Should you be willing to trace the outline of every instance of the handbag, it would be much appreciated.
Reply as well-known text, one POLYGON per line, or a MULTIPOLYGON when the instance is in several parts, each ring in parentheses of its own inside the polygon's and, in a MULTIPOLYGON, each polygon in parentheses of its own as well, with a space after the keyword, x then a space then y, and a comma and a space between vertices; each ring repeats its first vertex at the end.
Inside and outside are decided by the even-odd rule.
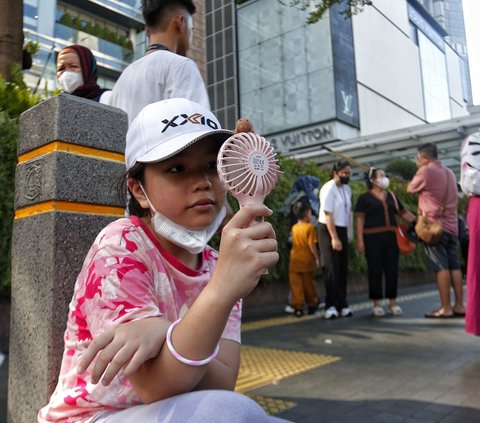
POLYGON ((443 232, 443 225, 441 220, 434 220, 427 217, 428 216, 419 215, 415 226, 415 230, 417 234, 418 238, 428 245, 433 245, 437 244, 440 240, 441 236, 443 232))
MULTIPOLYGON (((410 240, 407 235, 407 225, 403 224, 397 224, 396 228, 395 228, 397 244, 399 250, 401 254, 410 254, 416 247, 415 243, 410 240)), ((391 192, 392 197, 394 201, 396 209, 398 215, 399 209, 398 202, 395 193, 391 192)))
POLYGON ((423 215, 420 209, 415 228, 418 238, 428 245, 433 245, 437 244, 440 240, 443 232, 443 223, 442 221, 443 217, 449 190, 450 181, 449 180, 448 169, 445 169, 447 178, 447 186, 443 200, 440 217, 439 219, 432 219, 428 217, 423 215))

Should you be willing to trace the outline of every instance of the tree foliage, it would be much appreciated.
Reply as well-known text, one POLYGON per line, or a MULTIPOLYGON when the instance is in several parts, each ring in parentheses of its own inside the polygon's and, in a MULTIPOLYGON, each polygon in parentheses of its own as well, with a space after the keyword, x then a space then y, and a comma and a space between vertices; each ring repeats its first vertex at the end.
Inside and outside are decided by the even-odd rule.
POLYGON ((404 159, 401 159, 390 162, 385 169, 387 173, 395 175, 404 179, 405 180, 411 180, 415 174, 417 169, 416 163, 410 160, 404 159))
POLYGON ((10 70, 10 82, 0 76, 0 155, 1 159, 0 164, 0 217, 0 261, 0 295, 9 295, 11 278, 10 257, 10 248, 14 209, 14 195, 16 159, 18 131, 18 118, 21 113, 38 103, 41 99, 41 95, 33 95, 25 84, 20 66, 14 63, 10 70))
POLYGON ((327 12, 332 7, 337 5, 344 8, 340 10, 340 14, 350 17, 362 11, 365 6, 369 6, 373 4, 373 0, 321 0, 320 2, 317 0, 277 0, 282 4, 288 6, 297 8, 301 10, 309 10, 309 15, 307 19, 307 24, 312 24, 318 22, 327 12))
MULTIPOLYGON (((0 156, 2 159, 0 162, 0 192, 0 222, 3 222, 0 226, 0 295, 9 295, 11 274, 10 267, 10 246, 13 217, 14 179, 16 163, 17 131, 17 126, 16 119, 12 118, 6 110, 0 110, 0 156)), ((0 97, 2 95, 0 89, 0 97)))

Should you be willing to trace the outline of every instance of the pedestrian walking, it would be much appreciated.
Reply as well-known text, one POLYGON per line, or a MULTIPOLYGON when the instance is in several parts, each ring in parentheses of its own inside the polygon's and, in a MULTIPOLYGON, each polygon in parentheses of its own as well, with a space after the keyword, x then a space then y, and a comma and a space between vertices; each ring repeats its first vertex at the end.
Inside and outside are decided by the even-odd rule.
POLYGON ((397 215, 412 223, 416 217, 407 210, 393 192, 387 191, 390 182, 383 169, 371 167, 365 177, 367 187, 369 191, 359 196, 355 207, 357 235, 357 251, 365 253, 368 269, 369 298, 373 301, 372 312, 375 317, 381 317, 385 315, 381 302, 384 297, 383 281, 385 277, 385 295, 389 302, 388 310, 391 315, 398 316, 403 314, 401 307, 397 304, 399 251, 396 237, 397 215))

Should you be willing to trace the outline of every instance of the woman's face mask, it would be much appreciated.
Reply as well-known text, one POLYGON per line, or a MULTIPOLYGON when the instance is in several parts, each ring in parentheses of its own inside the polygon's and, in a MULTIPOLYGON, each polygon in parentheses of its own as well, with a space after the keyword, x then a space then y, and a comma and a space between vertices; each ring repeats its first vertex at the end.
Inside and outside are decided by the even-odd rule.
POLYGON ((84 84, 82 73, 80 72, 64 71, 57 79, 58 84, 62 90, 62 91, 70 94, 74 92, 78 88, 84 84))
POLYGON ((376 178, 377 185, 382 188, 385 189, 387 189, 389 185, 390 181, 388 177, 385 176, 377 179, 376 178))

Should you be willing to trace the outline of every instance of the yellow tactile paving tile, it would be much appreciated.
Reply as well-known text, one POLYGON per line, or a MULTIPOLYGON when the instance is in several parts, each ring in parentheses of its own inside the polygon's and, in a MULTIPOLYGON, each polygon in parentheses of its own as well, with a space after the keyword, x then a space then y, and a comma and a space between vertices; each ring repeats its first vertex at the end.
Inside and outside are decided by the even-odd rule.
POLYGON ((265 385, 278 383, 282 379, 337 361, 340 357, 318 354, 276 349, 264 348, 242 345, 241 350, 241 361, 239 375, 235 390, 242 393, 265 385))
POLYGON ((247 396, 254 400, 264 409, 267 414, 272 415, 277 414, 284 411, 292 408, 298 405, 298 404, 294 402, 276 398, 267 397, 259 395, 251 395, 247 394, 247 396))

